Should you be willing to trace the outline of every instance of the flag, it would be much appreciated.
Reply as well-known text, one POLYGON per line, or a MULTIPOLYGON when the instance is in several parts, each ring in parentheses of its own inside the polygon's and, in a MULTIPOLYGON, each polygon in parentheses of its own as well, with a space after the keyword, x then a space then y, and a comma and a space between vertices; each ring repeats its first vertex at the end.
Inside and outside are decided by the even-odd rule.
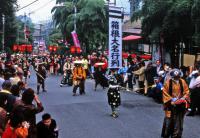
POLYGON ((74 46, 79 47, 80 47, 80 43, 78 39, 77 33, 74 31, 72 32, 71 32, 74 44, 74 46))

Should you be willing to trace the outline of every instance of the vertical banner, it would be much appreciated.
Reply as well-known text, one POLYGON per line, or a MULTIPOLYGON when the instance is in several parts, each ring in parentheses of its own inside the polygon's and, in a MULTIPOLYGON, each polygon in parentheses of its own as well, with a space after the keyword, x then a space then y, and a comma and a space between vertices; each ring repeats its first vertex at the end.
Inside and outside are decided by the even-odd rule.
POLYGON ((80 47, 80 43, 78 39, 77 33, 74 31, 72 32, 71 32, 74 44, 76 47, 80 47))
POLYGON ((122 66, 122 15, 121 8, 117 7, 109 7, 109 59, 108 57, 109 68, 121 68, 122 66))

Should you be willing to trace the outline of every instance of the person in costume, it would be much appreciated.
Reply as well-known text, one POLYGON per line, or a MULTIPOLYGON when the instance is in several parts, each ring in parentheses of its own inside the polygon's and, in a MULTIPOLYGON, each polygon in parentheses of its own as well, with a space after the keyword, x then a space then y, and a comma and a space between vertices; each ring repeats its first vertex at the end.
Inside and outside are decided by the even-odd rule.
POLYGON ((86 77, 86 73, 84 68, 82 66, 82 62, 80 61, 74 61, 73 77, 73 82, 74 86, 73 91, 73 96, 76 96, 76 92, 78 87, 79 87, 80 95, 85 94, 85 90, 84 85, 86 77))
POLYGON ((47 92, 47 90, 45 88, 45 81, 46 77, 47 73, 46 75, 46 70, 44 66, 43 67, 43 63, 39 63, 38 67, 36 71, 37 81, 37 94, 39 94, 41 84, 42 86, 43 92, 47 92))
POLYGON ((115 69, 111 69, 111 73, 108 77, 109 87, 107 94, 108 100, 108 104, 110 105, 112 112, 111 116, 115 118, 119 117, 118 116, 117 109, 120 105, 121 103, 121 99, 119 89, 118 80, 117 82, 115 71, 116 73, 115 69))
POLYGON ((188 86, 185 81, 181 77, 182 73, 181 71, 177 69, 173 69, 170 73, 170 74, 172 78, 167 81, 164 85, 163 90, 163 95, 162 93, 163 99, 163 100, 165 115, 162 131, 162 135, 160 135, 164 138, 170 138, 168 137, 176 138, 180 138, 182 137, 183 127, 183 123, 185 114, 188 107, 189 95, 189 90, 188 86))

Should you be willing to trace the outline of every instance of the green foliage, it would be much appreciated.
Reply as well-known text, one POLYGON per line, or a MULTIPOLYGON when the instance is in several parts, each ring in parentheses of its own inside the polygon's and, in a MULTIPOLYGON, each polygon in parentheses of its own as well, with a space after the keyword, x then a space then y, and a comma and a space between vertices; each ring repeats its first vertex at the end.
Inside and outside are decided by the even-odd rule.
MULTIPOLYGON (((2 25, 3 27, 2 17, 4 14, 5 18, 5 49, 9 52, 12 46, 15 42, 16 38, 16 30, 15 17, 14 13, 16 8, 17 8, 17 0, 1 0, 0 9, 0 27, 1 33, 2 31, 2 25)), ((0 40, 1 43, 2 39, 2 33, 0 35, 1 35, 0 40)), ((2 50, 2 42, 0 45, 0 46, 2 50)))
MULTIPOLYGON (((76 19, 77 31, 78 36, 81 43, 81 47, 87 52, 88 52, 97 48, 97 45, 102 46, 105 48, 107 40, 107 36, 108 24, 107 25, 108 20, 105 8, 105 4, 104 0, 77 0, 76 7, 77 5, 77 15, 76 19)), ((62 34, 64 38, 70 38, 70 43, 73 44, 72 41, 71 32, 73 31, 74 25, 74 9, 72 1, 68 0, 57 0, 57 3, 65 2, 65 7, 54 7, 52 10, 53 14, 53 18, 57 26, 61 31, 62 34)))
POLYGON ((198 29, 200 25, 198 21, 200 18, 200 1, 198 0, 144 0, 143 2, 143 6, 141 10, 134 13, 132 17, 132 21, 139 19, 143 20, 142 21, 142 33, 145 38, 149 38, 153 41, 159 41, 160 36, 162 33, 165 40, 165 44, 167 45, 171 45, 173 49, 173 45, 178 43, 181 42, 185 42, 186 46, 191 42, 192 38, 196 38, 197 35, 195 35, 200 33, 198 29))

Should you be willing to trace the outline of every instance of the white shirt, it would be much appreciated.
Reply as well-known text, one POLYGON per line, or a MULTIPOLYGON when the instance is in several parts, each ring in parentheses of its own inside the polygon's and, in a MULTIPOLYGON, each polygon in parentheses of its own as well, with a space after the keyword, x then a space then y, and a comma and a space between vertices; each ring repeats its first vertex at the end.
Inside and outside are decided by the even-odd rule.
POLYGON ((189 87, 191 89, 193 89, 197 87, 200 87, 200 76, 199 76, 195 79, 194 77, 191 81, 189 87))

